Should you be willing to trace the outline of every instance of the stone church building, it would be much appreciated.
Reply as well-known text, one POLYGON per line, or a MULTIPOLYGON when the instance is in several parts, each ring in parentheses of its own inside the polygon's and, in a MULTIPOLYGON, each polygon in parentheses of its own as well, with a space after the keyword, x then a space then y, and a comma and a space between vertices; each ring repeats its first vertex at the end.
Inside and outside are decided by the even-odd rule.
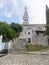
POLYGON ((45 25, 47 24, 29 24, 29 18, 26 6, 25 9, 25 11, 23 17, 23 24, 20 24, 23 26, 23 30, 20 35, 19 38, 19 39, 23 39, 21 40, 25 39, 26 43, 26 44, 39 45, 47 46, 48 45, 47 36, 44 36, 45 29, 45 25))

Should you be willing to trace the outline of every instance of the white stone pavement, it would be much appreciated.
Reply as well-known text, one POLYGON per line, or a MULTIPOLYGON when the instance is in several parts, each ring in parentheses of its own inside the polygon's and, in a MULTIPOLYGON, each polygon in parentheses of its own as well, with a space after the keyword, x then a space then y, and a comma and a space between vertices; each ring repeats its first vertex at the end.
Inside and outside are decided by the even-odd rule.
POLYGON ((31 54, 27 53, 29 54, 9 54, 5 56, 1 57, 0 58, 0 65, 49 65, 49 55, 44 55, 29 53, 31 54))
POLYGON ((49 54, 49 50, 47 50, 43 52, 39 52, 42 54, 49 54))

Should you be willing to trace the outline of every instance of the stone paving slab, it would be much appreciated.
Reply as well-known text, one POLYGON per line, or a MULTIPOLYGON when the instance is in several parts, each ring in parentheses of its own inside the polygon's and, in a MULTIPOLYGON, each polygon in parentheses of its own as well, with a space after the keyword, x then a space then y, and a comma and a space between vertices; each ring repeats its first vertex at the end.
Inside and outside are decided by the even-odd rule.
POLYGON ((49 54, 49 50, 45 50, 47 51, 39 52, 42 54, 49 54))
POLYGON ((8 55, 1 57, 0 58, 0 65, 49 65, 49 55, 41 55, 37 54, 39 55, 29 54, 8 54, 8 55))

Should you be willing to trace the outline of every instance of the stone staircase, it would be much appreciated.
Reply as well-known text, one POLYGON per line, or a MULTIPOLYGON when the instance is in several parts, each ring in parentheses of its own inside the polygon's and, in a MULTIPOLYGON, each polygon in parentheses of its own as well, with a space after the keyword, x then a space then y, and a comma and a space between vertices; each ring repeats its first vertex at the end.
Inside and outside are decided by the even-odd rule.
POLYGON ((18 39, 17 43, 14 45, 12 49, 8 50, 8 53, 14 53, 12 54, 21 53, 26 53, 27 52, 26 43, 22 40, 20 40, 18 39))

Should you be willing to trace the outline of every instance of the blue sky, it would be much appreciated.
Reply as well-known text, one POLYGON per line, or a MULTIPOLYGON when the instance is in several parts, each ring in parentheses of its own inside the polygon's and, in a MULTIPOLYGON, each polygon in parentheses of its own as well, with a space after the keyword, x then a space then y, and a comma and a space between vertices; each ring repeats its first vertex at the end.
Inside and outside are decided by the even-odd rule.
POLYGON ((17 23, 23 23, 23 17, 22 19, 24 12, 24 7, 27 6, 27 10, 29 15, 29 23, 34 24, 45 24, 46 23, 45 10, 46 9, 45 6, 47 4, 49 8, 49 1, 47 0, 0 0, 0 21, 6 21, 8 23, 14 22, 17 23))

